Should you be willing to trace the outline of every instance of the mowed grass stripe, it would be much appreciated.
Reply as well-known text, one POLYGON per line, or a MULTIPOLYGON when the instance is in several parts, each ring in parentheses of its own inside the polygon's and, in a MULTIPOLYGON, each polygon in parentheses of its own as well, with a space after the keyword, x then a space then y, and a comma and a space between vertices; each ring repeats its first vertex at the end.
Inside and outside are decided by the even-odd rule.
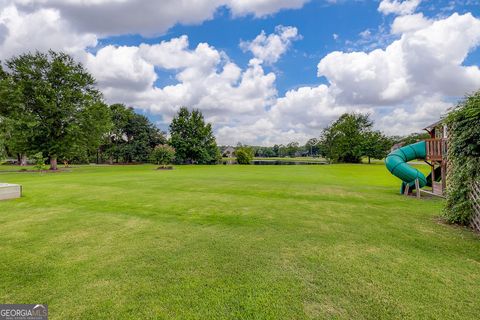
POLYGON ((180 166, 171 171, 156 171, 152 165, 136 166, 78 166, 67 172, 49 174, 27 173, 1 173, 1 181, 23 184, 25 196, 20 200, 0 202, 0 300, 8 303, 25 302, 48 302, 52 319, 74 318, 93 319, 109 318, 220 319, 316 319, 427 318, 474 319, 479 312, 480 244, 478 237, 468 230, 439 223, 437 218, 441 213, 442 201, 406 198, 398 195, 399 183, 382 165, 256 166, 180 166))

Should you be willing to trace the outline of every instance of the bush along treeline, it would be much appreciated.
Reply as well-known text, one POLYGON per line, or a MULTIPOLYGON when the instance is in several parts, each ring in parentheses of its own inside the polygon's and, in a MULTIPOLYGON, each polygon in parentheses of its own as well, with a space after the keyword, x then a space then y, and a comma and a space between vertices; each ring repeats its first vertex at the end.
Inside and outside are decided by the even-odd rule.
POLYGON ((254 157, 254 151, 252 147, 239 145, 236 149, 235 152, 237 164, 246 165, 250 164, 254 157))
POLYGON ((0 63, 0 159, 15 157, 21 165, 25 165, 28 159, 38 165, 44 158, 50 165, 50 169, 56 170, 58 160, 67 163, 126 163, 150 161, 164 165, 168 162, 209 164, 217 162, 220 156, 210 124, 206 123, 200 111, 182 107, 170 126, 172 138, 168 141, 165 135, 145 116, 135 113, 133 109, 121 104, 108 105, 104 103, 101 92, 96 88, 94 79, 81 64, 65 53, 50 51, 46 53, 35 52, 21 55, 6 61, 6 71, 0 63))
POLYGON ((474 211, 473 204, 469 197, 472 187, 474 181, 480 181, 480 91, 469 96, 450 112, 445 119, 449 131, 448 142, 448 159, 449 163, 447 184, 446 203, 444 214, 447 220, 452 223, 456 223, 464 225, 468 225, 473 217, 474 211))

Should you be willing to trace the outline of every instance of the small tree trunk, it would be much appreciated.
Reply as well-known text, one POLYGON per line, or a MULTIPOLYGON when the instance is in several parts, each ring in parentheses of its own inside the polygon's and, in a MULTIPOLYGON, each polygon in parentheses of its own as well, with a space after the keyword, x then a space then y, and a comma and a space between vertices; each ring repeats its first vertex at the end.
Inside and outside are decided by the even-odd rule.
POLYGON ((369 155, 368 159, 368 163, 371 164, 371 159, 369 155))
POLYGON ((20 166, 26 166, 27 164, 27 158, 26 154, 21 154, 20 162, 20 166))
POLYGON ((51 156, 50 159, 50 170, 56 170, 58 169, 57 164, 57 157, 55 156, 51 156))

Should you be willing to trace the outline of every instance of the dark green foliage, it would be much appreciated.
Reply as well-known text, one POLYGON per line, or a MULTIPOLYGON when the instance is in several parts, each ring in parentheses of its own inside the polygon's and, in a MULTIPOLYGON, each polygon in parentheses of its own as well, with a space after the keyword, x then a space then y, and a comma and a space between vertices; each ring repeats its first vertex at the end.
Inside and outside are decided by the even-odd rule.
POLYGON ((335 122, 324 130, 320 139, 317 145, 320 153, 332 162, 336 162, 359 163, 363 157, 368 157, 370 163, 370 158, 382 159, 387 153, 393 143, 393 141, 385 136, 379 131, 372 131, 373 122, 369 118, 369 114, 345 113, 335 122))
POLYGON ((300 146, 298 142, 291 142, 286 145, 281 144, 279 145, 275 145, 272 147, 263 147, 262 146, 263 150, 264 157, 294 157, 303 152, 304 148, 300 146))
POLYGON ((386 157, 393 143, 393 140, 387 137, 378 131, 368 131, 364 133, 364 138, 362 146, 362 155, 368 157, 368 162, 370 164, 371 158, 378 159, 382 159, 386 157))
POLYGON ((457 223, 465 225, 469 224, 473 214, 473 208, 469 196, 472 181, 480 179, 480 90, 469 96, 454 109, 449 113, 445 120, 449 130, 449 145, 448 153, 449 167, 447 191, 447 201, 444 213, 448 221, 452 223, 457 223))
MULTIPOLYGON (((0 165, 7 156, 6 143, 6 139, 4 134, 1 130, 0 133, 0 165)), ((0 116, 0 127, 2 124, 2 120, 0 116)))
POLYGON ((256 157, 276 157, 277 155, 274 150, 273 147, 255 146, 252 146, 253 149, 256 157))
POLYGON ((5 77, 10 87, 1 95, 8 96, 4 101, 9 102, 0 106, 0 113, 11 120, 10 127, 12 131, 12 151, 20 153, 32 153, 42 152, 50 158, 52 165, 52 169, 56 169, 56 161, 58 157, 67 159, 80 152, 84 153, 96 149, 110 125, 108 108, 102 101, 101 93, 96 89, 94 79, 84 68, 81 64, 76 62, 68 54, 49 51, 48 54, 38 53, 21 55, 6 61, 10 73, 5 77))
POLYGON ((0 64, 0 139, 3 142, 0 148, 2 149, 5 154, 15 155, 18 154, 26 154, 32 142, 28 138, 32 135, 32 131, 36 123, 29 114, 18 112, 15 111, 21 110, 22 106, 20 87, 16 86, 11 76, 3 71, 0 64))
POLYGON ((277 145, 277 144, 273 146, 273 151, 275 155, 275 157, 279 157, 280 155, 280 145, 277 145))
POLYGON ((310 138, 305 145, 305 149, 307 153, 308 151, 308 155, 313 156, 318 156, 319 154, 320 149, 319 145, 320 141, 316 138, 310 138))
POLYGON ((176 162, 182 163, 212 164, 218 162, 221 158, 220 152, 217 146, 215 138, 213 134, 211 124, 205 123, 203 115, 200 111, 195 109, 190 112, 186 107, 182 107, 172 121, 170 125, 170 132, 171 136, 170 143, 176 150, 176 162))
POLYGON ((252 147, 244 146, 237 147, 235 151, 236 159, 238 164, 246 165, 250 164, 253 159, 254 155, 254 151, 252 147))
POLYGON ((395 143, 402 143, 403 145, 407 145, 415 143, 430 138, 430 135, 426 132, 422 132, 424 133, 413 133, 407 136, 401 137, 393 137, 394 144, 395 143))
POLYGON ((294 157, 296 156, 300 149, 299 143, 297 142, 291 142, 287 144, 286 148, 286 152, 289 157, 294 157))
POLYGON ((170 164, 175 158, 175 149, 169 145, 163 144, 164 145, 159 145, 155 147, 151 154, 150 158, 155 164, 164 166, 170 164))
POLYGON ((110 162, 125 162, 129 163, 134 161, 139 162, 148 161, 153 148, 157 145, 166 143, 166 139, 163 133, 152 123, 145 116, 135 113, 132 108, 128 108, 122 104, 112 104, 110 109, 112 128, 107 138, 107 142, 101 147, 102 153, 107 157, 110 162))

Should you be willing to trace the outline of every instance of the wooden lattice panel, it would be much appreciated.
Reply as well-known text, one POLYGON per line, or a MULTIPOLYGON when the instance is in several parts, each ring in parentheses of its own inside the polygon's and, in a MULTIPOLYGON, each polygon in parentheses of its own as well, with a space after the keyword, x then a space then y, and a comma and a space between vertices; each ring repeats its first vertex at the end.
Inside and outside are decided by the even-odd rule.
POLYGON ((470 198, 472 202, 472 206, 474 211, 474 214, 471 223, 472 226, 475 230, 480 231, 480 182, 478 181, 473 181, 470 193, 470 198))

